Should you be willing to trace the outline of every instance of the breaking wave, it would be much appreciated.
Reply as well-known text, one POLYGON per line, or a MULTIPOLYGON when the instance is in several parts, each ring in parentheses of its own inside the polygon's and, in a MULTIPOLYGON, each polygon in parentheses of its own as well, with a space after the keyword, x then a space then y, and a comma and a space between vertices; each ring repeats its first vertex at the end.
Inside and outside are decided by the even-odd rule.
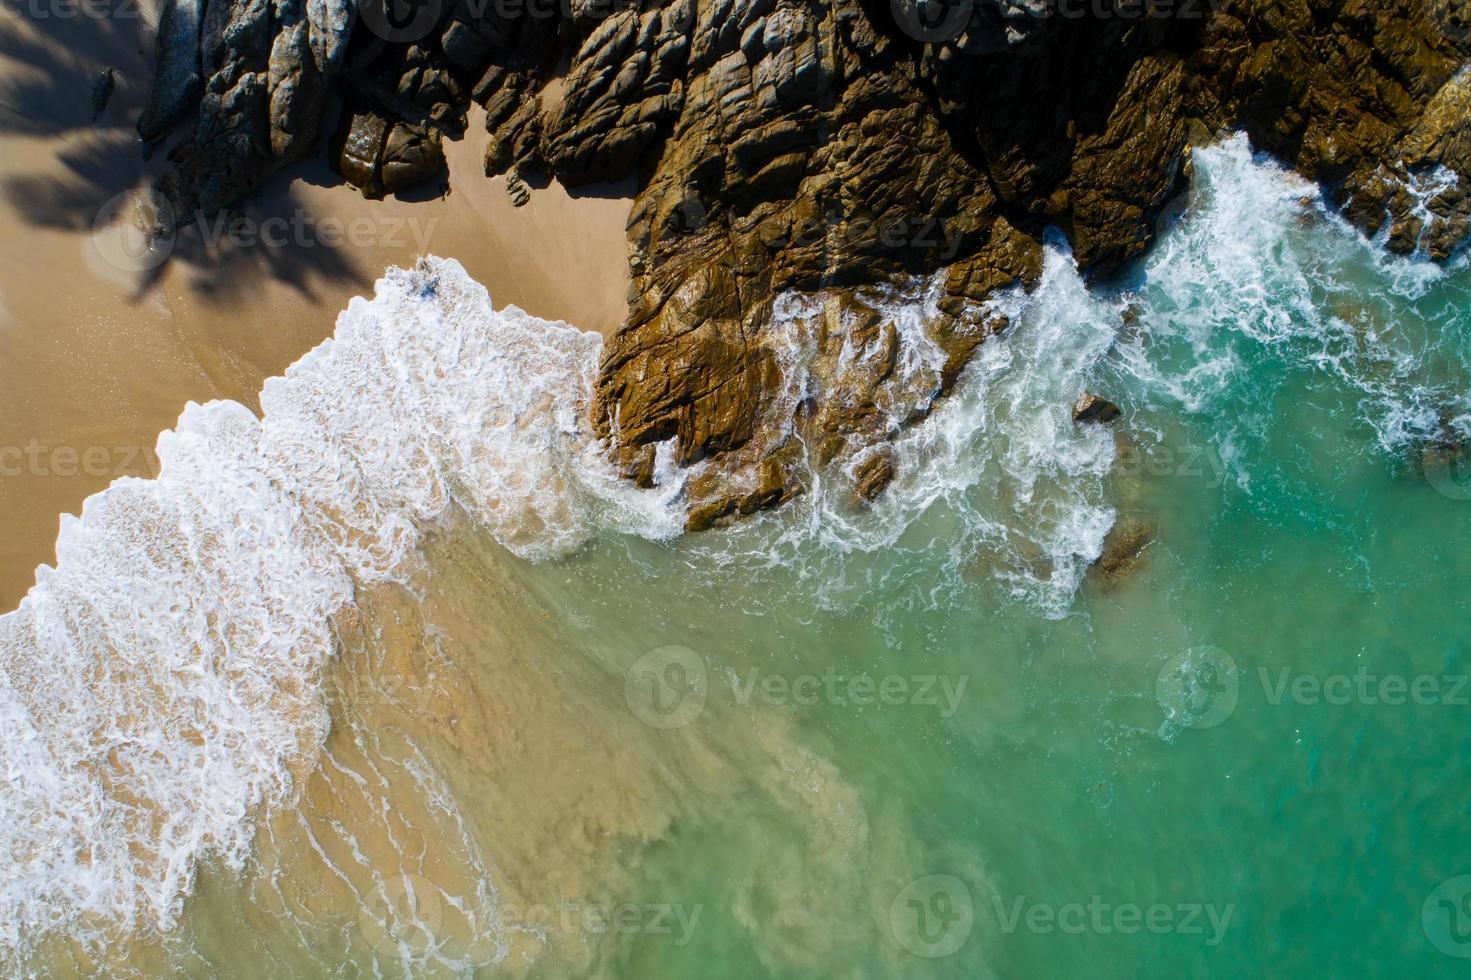
POLYGON ((62 928, 82 938, 102 938, 110 927, 166 929, 176 920, 197 865, 208 857, 239 868, 249 852, 251 813, 289 798, 294 781, 315 759, 329 724, 318 682, 333 645, 329 617, 353 597, 354 584, 401 577, 423 532, 455 503, 513 553, 535 560, 566 553, 596 524, 662 538, 678 531, 664 494, 635 491, 610 472, 584 419, 602 340, 511 308, 493 313, 487 293, 454 261, 429 259, 413 270, 388 272, 371 302, 356 298, 339 320, 335 335, 263 387, 261 419, 236 402, 191 405, 158 442, 158 479, 122 479, 86 502, 81 517, 62 520, 55 568, 43 567, 20 608, 0 620, 0 864, 0 949, 62 928))
MULTIPOLYGON (((663 447, 655 489, 643 491, 616 477, 587 421, 602 343, 598 336, 492 304, 455 261, 431 258, 382 278, 372 301, 354 299, 329 339, 263 388, 260 419, 233 401, 190 406, 158 443, 159 478, 119 480, 61 525, 55 568, 43 568, 20 608, 0 619, 0 951, 52 932, 98 941, 119 928, 169 930, 204 859, 241 867, 251 851, 251 814, 286 801, 317 758, 329 725, 320 676, 335 647, 331 621, 362 583, 404 579, 425 531, 455 507, 518 557, 556 559, 606 531, 667 541, 682 529, 684 483, 663 447)), ((905 587, 932 604, 983 577, 1045 616, 1066 616, 1116 517, 1108 492, 1118 453, 1113 432, 1072 423, 1071 406, 1081 391, 1098 388, 1125 406, 1125 426, 1148 427, 1148 410, 1230 418, 1211 435, 1247 490, 1253 441, 1284 372, 1317 373, 1351 395, 1382 452, 1398 453, 1447 426, 1468 433, 1464 261, 1454 270, 1386 255, 1338 220, 1302 181, 1253 157, 1241 138, 1196 153, 1195 201, 1123 289, 1088 289, 1061 241, 1048 242, 1040 287, 992 298, 1010 329, 983 344, 951 395, 925 420, 896 436, 896 481, 872 506, 855 506, 847 482, 816 470, 798 501, 735 527, 679 540, 681 568, 794 573, 821 602, 840 603, 905 587)), ((933 318, 939 280, 867 297, 896 326, 901 370, 923 376, 939 365, 924 326, 933 318)), ((801 324, 822 298, 791 296, 778 303, 774 337, 784 350, 785 396, 798 401, 808 389, 801 324)))

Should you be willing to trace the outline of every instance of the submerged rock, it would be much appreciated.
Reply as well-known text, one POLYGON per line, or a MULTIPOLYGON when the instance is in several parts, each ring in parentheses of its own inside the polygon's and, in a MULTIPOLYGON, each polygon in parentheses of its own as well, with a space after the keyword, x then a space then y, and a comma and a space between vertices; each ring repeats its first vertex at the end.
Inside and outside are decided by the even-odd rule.
POLYGON ((1456 425, 1456 413, 1449 409, 1442 411, 1439 431, 1422 442, 1416 454, 1416 462, 1421 475, 1440 489, 1453 485, 1460 490, 1457 472, 1471 454, 1471 445, 1464 431, 1456 425))
POLYGON ((1157 527, 1151 522, 1138 516, 1126 515, 1120 517, 1105 539, 1103 551, 1090 570, 1105 585, 1117 585, 1140 568, 1146 557, 1147 550, 1157 537, 1157 527))
POLYGON ((892 455, 885 452, 879 452, 867 458, 858 465, 854 473, 855 491, 864 502, 871 502, 889 486, 895 476, 895 467, 892 455))

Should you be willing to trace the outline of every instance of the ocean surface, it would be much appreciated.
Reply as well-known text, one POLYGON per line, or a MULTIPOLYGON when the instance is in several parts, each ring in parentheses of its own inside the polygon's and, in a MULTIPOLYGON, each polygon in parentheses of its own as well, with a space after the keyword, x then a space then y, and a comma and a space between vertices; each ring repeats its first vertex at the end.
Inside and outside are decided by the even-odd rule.
MULTIPOLYGON (((898 479, 871 509, 856 507, 840 474, 815 470, 793 504, 725 530, 680 535, 682 480, 664 450, 652 491, 615 479, 586 421, 602 340, 494 303, 451 258, 393 271, 339 317, 335 336, 264 387, 261 417, 232 402, 191 405, 158 443, 158 480, 120 479, 61 527, 57 559, 0 631, 0 972, 20 976, 790 978, 1464 975, 1471 952, 1471 655, 1471 463, 1441 448, 1471 436, 1471 266, 1392 256, 1345 225, 1308 186, 1234 140, 1196 151, 1189 204, 1125 283, 1085 285, 1061 238, 1049 245, 1041 287, 995 298, 1013 325, 984 348, 934 415, 898 440, 898 479), (1136 568, 1112 582, 1088 572, 1115 525, 1150 540, 1136 568), (1123 406, 1112 428, 1073 424, 1071 402, 1088 389, 1123 406)), ((938 363, 927 330, 935 282, 870 296, 899 326, 902 371, 923 379, 938 363)), ((809 390, 801 356, 821 297, 792 297, 778 307, 787 398, 809 390)))

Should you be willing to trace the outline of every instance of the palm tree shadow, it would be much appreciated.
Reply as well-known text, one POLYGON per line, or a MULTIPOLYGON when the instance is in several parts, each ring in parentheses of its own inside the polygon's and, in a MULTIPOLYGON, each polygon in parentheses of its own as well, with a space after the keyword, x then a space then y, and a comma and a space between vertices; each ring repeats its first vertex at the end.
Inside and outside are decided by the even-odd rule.
MULTIPOLYGON (((152 24, 137 0, 26 0, 0 17, 0 53, 8 67, 0 79, 0 138, 46 141, 54 166, 0 176, 0 194, 25 225, 87 234, 118 209, 118 200, 146 192, 146 183, 167 168, 166 152, 148 160, 135 125, 147 104, 152 80, 152 24)), ((165 262, 138 274, 131 301, 140 300, 159 279, 169 263, 188 266, 188 282, 205 301, 225 305, 250 298, 263 279, 284 282, 310 300, 314 281, 346 279, 366 281, 342 250, 299 235, 277 236, 274 243, 259 231, 270 218, 301 222, 306 212, 290 189, 290 175, 282 172, 257 194, 222 216, 176 215, 177 227, 165 262), (247 247, 233 245, 216 231, 242 221, 255 230, 247 247)))

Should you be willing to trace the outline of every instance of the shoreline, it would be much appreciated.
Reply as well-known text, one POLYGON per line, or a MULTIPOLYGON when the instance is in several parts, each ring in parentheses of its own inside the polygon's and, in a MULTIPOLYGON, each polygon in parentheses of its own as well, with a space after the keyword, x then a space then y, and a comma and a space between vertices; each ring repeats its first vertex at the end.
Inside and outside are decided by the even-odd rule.
MULTIPOLYGON (((143 164, 130 127, 146 95, 146 82, 120 74, 114 97, 95 127, 59 125, 53 132, 0 135, 0 225, 21 247, 0 275, 0 506, 10 517, 10 531, 0 549, 0 610, 13 610, 33 584, 37 566, 54 563, 59 519, 121 476, 156 476, 155 442, 191 401, 237 400, 258 414, 260 386, 333 334, 337 318, 354 296, 371 296, 373 283, 390 267, 409 267, 424 253, 458 258, 489 291, 496 309, 512 304, 534 315, 607 335, 622 323, 630 283, 625 229, 633 190, 631 180, 572 195, 555 183, 533 190, 526 206, 515 208, 501 178, 486 180, 480 170, 487 134, 477 118, 460 141, 445 144, 450 168, 446 194, 368 201, 328 169, 320 154, 278 174, 225 219, 186 218, 165 261, 138 249, 124 220, 160 161, 143 164), (126 163, 95 181, 77 164, 109 149, 126 163)), ((12 74, 26 70, 0 58, 12 74)))

